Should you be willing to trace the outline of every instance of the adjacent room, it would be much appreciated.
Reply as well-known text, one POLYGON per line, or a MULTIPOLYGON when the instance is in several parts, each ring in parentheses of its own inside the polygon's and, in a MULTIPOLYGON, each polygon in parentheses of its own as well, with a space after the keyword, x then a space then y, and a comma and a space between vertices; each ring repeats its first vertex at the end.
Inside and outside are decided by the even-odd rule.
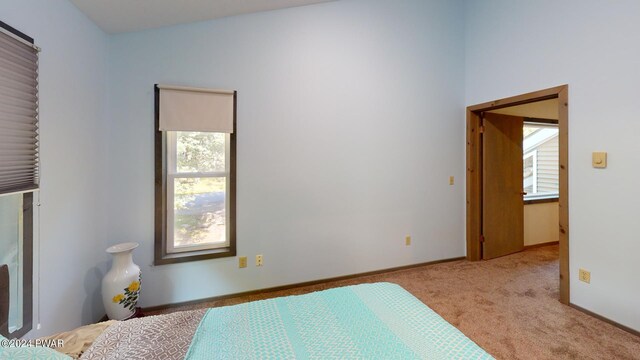
POLYGON ((640 80, 640 1, 384 0, 2 0, 0 8, 0 358, 93 359, 640 359, 639 220, 640 192, 633 182, 640 160, 640 123, 635 118, 635 86, 640 80))

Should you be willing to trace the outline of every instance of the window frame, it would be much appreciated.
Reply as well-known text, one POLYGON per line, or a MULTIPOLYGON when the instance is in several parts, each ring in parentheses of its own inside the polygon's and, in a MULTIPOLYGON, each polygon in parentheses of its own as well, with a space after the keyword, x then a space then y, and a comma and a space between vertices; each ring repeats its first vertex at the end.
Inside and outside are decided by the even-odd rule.
POLYGON ((225 221, 228 245, 221 247, 202 249, 192 249, 187 251, 173 252, 168 252, 168 232, 170 228, 169 224, 168 205, 169 186, 168 172, 169 160, 167 156, 170 143, 169 135, 165 132, 159 130, 160 89, 157 84, 154 85, 155 139, 155 229, 154 254, 154 265, 161 265, 236 256, 236 166, 237 108, 237 91, 233 95, 233 133, 228 134, 226 161, 226 167, 228 172, 226 202, 226 217, 225 221))
MULTIPOLYGON (((555 202, 559 202, 559 192, 557 193, 548 193, 540 195, 535 195, 531 194, 523 195, 523 201, 524 205, 538 204, 545 203, 555 202)), ((541 126, 547 125, 552 125, 559 128, 559 121, 555 119, 531 118, 525 118, 524 125, 535 125, 537 124, 541 126)), ((537 190, 537 148, 536 150, 532 150, 527 153, 523 155, 523 161, 533 153, 534 153, 533 164, 534 189, 537 190)))
MULTIPOLYGON (((34 192, 39 190, 39 186, 33 189, 25 189, 17 192, 22 194, 22 280, 22 327, 11 333, 8 332, 8 318, 6 323, 7 329, 0 325, 0 333, 7 338, 21 338, 33 329, 33 260, 34 256, 33 251, 34 221, 34 192)), ((33 38, 12 27, 4 22, 0 21, 0 28, 18 38, 35 46, 35 42, 33 38)), ((38 99, 39 101, 39 92, 37 92, 38 99)))

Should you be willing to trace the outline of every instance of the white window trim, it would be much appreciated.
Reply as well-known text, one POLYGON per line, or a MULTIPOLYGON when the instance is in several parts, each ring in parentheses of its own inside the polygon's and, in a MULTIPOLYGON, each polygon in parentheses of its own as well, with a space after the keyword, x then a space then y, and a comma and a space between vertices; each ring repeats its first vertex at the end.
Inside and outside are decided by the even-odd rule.
POLYGON ((226 214, 230 214, 230 203, 228 200, 228 196, 230 189, 230 152, 231 134, 225 134, 225 172, 201 172, 177 173, 177 136, 175 131, 166 131, 167 144, 166 148, 167 152, 166 156, 167 162, 167 172, 166 176, 167 182, 166 206, 167 222, 166 249, 167 254, 173 254, 203 250, 207 250, 223 248, 230 246, 230 227, 227 222, 225 228, 226 231, 225 242, 198 245, 174 246, 174 198, 175 180, 179 178, 207 178, 226 177, 225 188, 225 202, 226 214))

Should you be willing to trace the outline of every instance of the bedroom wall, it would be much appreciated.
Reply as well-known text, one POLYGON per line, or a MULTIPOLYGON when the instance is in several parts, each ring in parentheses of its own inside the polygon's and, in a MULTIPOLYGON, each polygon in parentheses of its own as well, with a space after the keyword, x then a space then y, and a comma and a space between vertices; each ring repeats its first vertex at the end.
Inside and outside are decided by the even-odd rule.
POLYGON ((105 271, 107 258, 102 250, 107 244, 106 217, 107 170, 108 124, 106 101, 108 96, 106 84, 107 36, 66 0, 2 0, 0 4, 0 20, 31 36, 42 49, 39 62, 40 92, 41 189, 40 193, 39 226, 40 236, 35 236, 35 273, 40 275, 35 280, 34 329, 27 337, 33 337, 73 328, 82 324, 98 320, 104 313, 99 291, 100 279, 105 271), (38 321, 41 325, 41 330, 36 330, 38 321))
POLYGON ((640 2, 632 0, 617 1, 614 6, 606 2, 591 0, 516 2, 507 0, 466 1, 466 104, 469 105, 563 84, 569 84, 569 199, 571 302, 636 330, 640 330, 640 314, 637 300, 640 295, 640 284, 637 280, 640 267, 636 254, 640 253, 638 210, 640 206, 640 191, 636 185, 637 166, 640 162, 640 143, 637 136, 640 131, 640 123, 637 119, 637 85, 640 81, 639 63, 640 49, 640 2), (610 160, 606 170, 591 168, 592 151, 608 151, 610 160), (591 285, 578 281, 578 268, 591 270, 591 285))
POLYGON ((141 306, 146 307, 456 257, 465 256, 464 223, 464 69, 463 9, 461 1, 418 0, 396 1, 347 0, 114 36, 110 38, 109 66, 111 119, 109 177, 109 243, 134 240, 142 245, 133 254, 143 271, 141 306), (177 84, 238 90, 238 156, 237 231, 238 255, 264 254, 264 267, 238 269, 236 257, 172 265, 152 266, 154 217, 153 83, 177 84), (406 234, 414 237, 412 246, 403 245, 406 234), (454 187, 448 184, 450 174, 457 178, 454 187))
POLYGON ((559 241, 559 233, 558 229, 559 217, 559 209, 558 202, 525 204, 524 209, 524 245, 527 246, 551 242, 555 241, 559 241))

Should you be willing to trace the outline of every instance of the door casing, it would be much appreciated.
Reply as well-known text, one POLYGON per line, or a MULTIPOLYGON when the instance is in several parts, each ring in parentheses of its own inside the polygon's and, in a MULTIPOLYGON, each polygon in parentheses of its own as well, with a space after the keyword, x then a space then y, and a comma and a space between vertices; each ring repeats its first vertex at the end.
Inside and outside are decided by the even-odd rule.
POLYGON ((482 208, 482 147, 480 129, 482 112, 518 105, 556 98, 558 99, 559 153, 559 257, 560 302, 566 304, 570 303, 569 272, 569 225, 568 180, 568 84, 493 101, 467 107, 466 143, 466 201, 466 225, 467 259, 471 261, 481 260, 482 208))

